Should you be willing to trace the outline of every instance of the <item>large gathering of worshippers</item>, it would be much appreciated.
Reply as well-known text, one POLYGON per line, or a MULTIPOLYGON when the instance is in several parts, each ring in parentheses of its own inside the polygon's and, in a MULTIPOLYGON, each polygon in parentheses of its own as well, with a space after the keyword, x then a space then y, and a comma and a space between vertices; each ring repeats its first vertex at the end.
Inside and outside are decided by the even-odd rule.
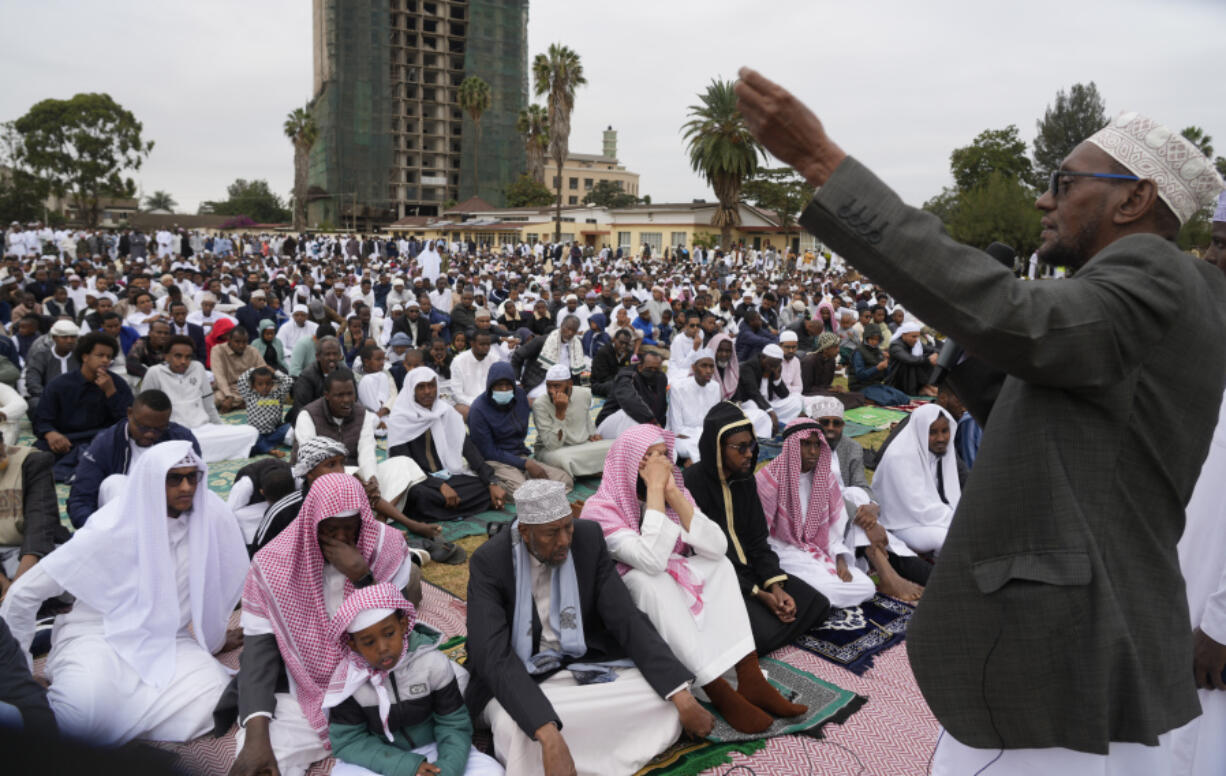
POLYGON ((750 736, 809 711, 774 685, 759 660, 816 628, 833 612, 881 595, 915 603, 935 565, 980 440, 978 423, 934 373, 940 343, 928 328, 829 252, 674 246, 660 252, 559 245, 486 246, 376 237, 66 231, 14 223, 5 234, 0 284, 0 413, 5 443, 0 464, 0 722, 105 747, 237 733, 229 773, 298 775, 331 756, 333 774, 631 774, 683 737, 708 737, 717 721, 750 736), (424 565, 468 564, 466 662, 459 666, 420 627, 424 565), (878 449, 866 449, 845 432, 847 411, 904 405, 910 412, 878 449), (472 554, 441 537, 444 524, 513 507, 515 521, 489 523, 489 538, 472 554), (242 461, 218 493, 209 471, 242 461), (576 480, 598 483, 585 500, 573 497, 576 480), (242 647, 236 671, 217 659, 242 647))

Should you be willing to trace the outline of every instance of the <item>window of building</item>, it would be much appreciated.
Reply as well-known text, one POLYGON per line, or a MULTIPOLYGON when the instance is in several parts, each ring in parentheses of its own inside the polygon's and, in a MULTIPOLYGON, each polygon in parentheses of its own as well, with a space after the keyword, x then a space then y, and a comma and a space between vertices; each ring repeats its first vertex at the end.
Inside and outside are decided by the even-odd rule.
POLYGON ((559 187, 559 177, 555 175, 555 176, 552 177, 552 187, 556 189, 557 188, 559 187))
POLYGON ((578 177, 570 177, 569 180, 569 188, 572 190, 578 190, 578 177))
POLYGON ((624 253, 632 248, 631 239, 631 232, 627 231, 620 231, 617 233, 618 237, 618 247, 622 249, 624 253))
POLYGON ((584 186, 585 190, 591 190, 593 187, 593 178, 584 178, 584 186))
POLYGON ((677 232, 675 231, 671 233, 670 245, 675 247, 679 246, 683 246, 686 244, 687 232, 677 232))
POLYGON ((566 242, 574 242, 575 238, 573 233, 569 233, 563 232, 561 235, 561 241, 565 243, 566 242))
POLYGON ((642 232, 640 235, 640 243, 644 243, 650 247, 654 253, 658 253, 662 248, 662 233, 658 232, 642 232))
POLYGON ((569 196, 568 201, 568 205, 578 205, 578 200, 577 196, 569 196))

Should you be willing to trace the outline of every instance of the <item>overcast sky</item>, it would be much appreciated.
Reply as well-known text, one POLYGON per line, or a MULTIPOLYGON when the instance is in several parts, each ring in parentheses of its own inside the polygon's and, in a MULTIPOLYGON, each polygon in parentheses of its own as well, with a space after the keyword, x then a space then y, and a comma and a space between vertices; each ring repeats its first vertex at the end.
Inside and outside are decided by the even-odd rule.
MULTIPOLYGON (((818 113, 834 140, 874 169, 910 203, 920 204, 949 183, 948 154, 983 130, 1017 123, 1026 142, 1058 89, 1095 80, 1111 114, 1135 109, 1173 127, 1199 124, 1217 139, 1218 155, 1226 155, 1226 106, 1220 78, 1226 3, 1216 0, 965 2, 946 1, 849 3, 812 0, 706 0, 702 3, 650 0, 597 3, 590 0, 534 0, 529 9, 530 54, 562 41, 580 53, 589 84, 578 92, 569 145, 574 152, 599 153, 604 126, 617 128, 621 161, 641 175, 640 191, 660 202, 714 197, 708 186, 690 171, 680 131, 689 107, 713 77, 734 78, 738 67, 747 63, 794 91, 818 113)), ((226 186, 236 178, 264 178, 284 197, 292 189, 292 149, 281 128, 287 112, 309 99, 312 85, 311 0, 209 0, 200 3, 157 0, 0 0, 7 33, 0 49, 0 121, 15 120, 39 100, 91 91, 107 92, 135 114, 157 146, 136 177, 145 193, 166 189, 184 212, 194 212, 200 200, 224 198, 226 186)))

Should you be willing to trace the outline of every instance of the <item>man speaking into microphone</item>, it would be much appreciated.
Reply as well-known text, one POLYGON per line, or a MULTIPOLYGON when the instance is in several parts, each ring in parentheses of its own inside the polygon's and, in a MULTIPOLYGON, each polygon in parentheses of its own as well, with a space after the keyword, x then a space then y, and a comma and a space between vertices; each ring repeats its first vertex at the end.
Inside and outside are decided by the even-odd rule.
POLYGON ((1208 450, 1226 378, 1224 273, 1181 252, 1173 242, 1182 223, 1211 201, 1224 185, 1208 160, 1179 134, 1137 114, 1124 114, 1072 150, 1035 204, 1043 212, 1040 261, 1076 268, 1073 279, 1024 284, 984 253, 951 240, 936 217, 904 204, 893 191, 828 137, 817 117, 786 90, 745 68, 736 87, 741 110, 758 141, 818 188, 800 223, 923 320, 955 339, 967 352, 1008 375, 992 408, 982 447, 908 636, 908 653, 920 688, 943 728, 933 760, 933 773, 1040 773, 1044 775, 1169 772, 1169 733, 1200 713, 1191 669, 1190 624, 1176 546, 1184 526, 1184 510, 1208 450))

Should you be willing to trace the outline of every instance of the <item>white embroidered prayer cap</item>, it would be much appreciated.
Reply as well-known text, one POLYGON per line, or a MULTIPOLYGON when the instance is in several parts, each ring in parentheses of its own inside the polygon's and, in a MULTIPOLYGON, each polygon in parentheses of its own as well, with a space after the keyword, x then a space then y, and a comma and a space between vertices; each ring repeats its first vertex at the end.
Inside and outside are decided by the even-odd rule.
POLYGON ((836 397, 820 396, 809 401, 807 414, 814 419, 825 417, 836 417, 842 419, 844 416, 844 406, 836 397))
POLYGON ((517 519, 520 524, 535 525, 550 523, 572 514, 571 506, 566 497, 566 489, 563 483, 546 479, 531 479, 515 490, 515 502, 517 519))
POLYGON ((1216 209, 1212 220, 1215 222, 1226 222, 1226 191, 1225 191, 1219 195, 1216 209))
POLYGON ((1177 132, 1135 112, 1127 112, 1118 116, 1087 140, 1100 148, 1138 177, 1155 182, 1159 196, 1171 209, 1181 223, 1185 223, 1200 209, 1209 206, 1225 185, 1210 160, 1205 157, 1196 146, 1177 132))

